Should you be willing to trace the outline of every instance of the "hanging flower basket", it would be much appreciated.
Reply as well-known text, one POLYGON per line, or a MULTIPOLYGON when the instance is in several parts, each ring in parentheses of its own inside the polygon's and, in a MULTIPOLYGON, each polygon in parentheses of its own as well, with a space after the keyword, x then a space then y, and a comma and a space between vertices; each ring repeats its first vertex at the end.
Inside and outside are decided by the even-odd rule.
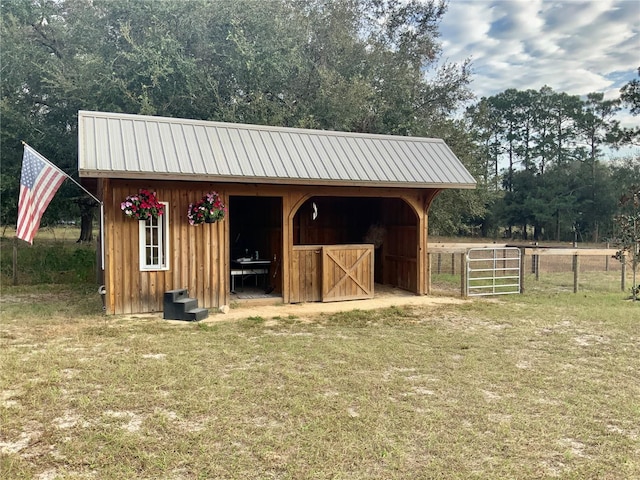
POLYGON ((146 220, 150 218, 157 218, 164 214, 164 205, 158 201, 155 193, 145 189, 140 189, 138 194, 127 196, 121 204, 121 209, 126 217, 141 220, 146 220))
POLYGON ((207 193, 199 202, 189 204, 188 213, 187 213, 190 225, 196 225, 204 223, 214 223, 224 218, 226 213, 226 208, 216 191, 207 193))

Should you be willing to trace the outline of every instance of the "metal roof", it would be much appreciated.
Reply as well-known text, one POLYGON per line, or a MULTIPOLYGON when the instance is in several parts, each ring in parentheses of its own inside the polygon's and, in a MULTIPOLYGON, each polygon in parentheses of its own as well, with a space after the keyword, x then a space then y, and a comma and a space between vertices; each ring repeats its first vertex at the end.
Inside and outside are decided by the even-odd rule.
POLYGON ((102 112, 79 111, 79 173, 81 177, 135 178, 154 179, 199 180, 226 182, 407 187, 458 188, 474 188, 476 181, 442 139, 352 133, 228 123, 102 112))

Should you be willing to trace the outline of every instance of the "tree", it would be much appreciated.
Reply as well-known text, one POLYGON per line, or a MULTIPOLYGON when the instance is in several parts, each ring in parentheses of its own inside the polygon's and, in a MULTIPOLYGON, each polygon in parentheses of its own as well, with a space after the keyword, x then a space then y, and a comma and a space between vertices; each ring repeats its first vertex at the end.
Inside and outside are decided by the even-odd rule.
POLYGON ((609 164, 612 171, 612 179, 613 183, 617 188, 617 192, 623 192, 629 190, 634 185, 640 185, 640 155, 628 156, 612 160, 609 164))
POLYGON ((502 121, 500 127, 501 132, 505 148, 504 152, 508 160, 507 172, 505 177, 504 186, 507 191, 511 191, 516 160, 516 146, 519 136, 519 119, 521 111, 518 101, 518 92, 514 89, 508 89, 492 98, 491 101, 498 112, 502 121))
POLYGON ((615 216, 615 221, 617 228, 617 244, 620 249, 615 256, 624 262, 626 256, 629 256, 631 261, 633 278, 632 283, 632 297, 635 302, 640 292, 640 286, 637 282, 636 277, 637 268, 640 263, 640 186, 633 186, 621 197, 619 202, 621 213, 615 216))
POLYGON ((479 153, 481 149, 476 143, 472 134, 466 130, 466 125, 461 121, 445 121, 438 125, 434 125, 431 133, 435 136, 444 140, 452 149, 474 177, 480 179, 475 190, 446 190, 438 195, 431 206, 429 216, 429 228, 431 233, 441 235, 448 235, 471 234, 475 226, 479 226, 483 236, 487 236, 493 227, 487 216, 488 207, 494 202, 497 194, 487 183, 482 181, 485 166, 479 153))
POLYGON ((502 146, 500 142, 500 116, 497 110, 487 98, 483 97, 477 104, 467 108, 465 117, 467 122, 466 130, 470 132, 474 140, 479 146, 478 153, 478 157, 481 167, 477 178, 481 179, 484 184, 495 191, 499 190, 500 183, 499 172, 499 160, 502 150, 502 146))
MULTIPOLYGON (((16 222, 22 152, 21 139, 27 142, 70 174, 74 161, 76 140, 71 138, 67 122, 60 123, 55 111, 55 101, 49 93, 49 81, 41 74, 60 58, 62 41, 47 30, 53 31, 54 25, 48 26, 47 17, 58 18, 53 4, 29 2, 2 2, 1 6, 0 31, 3 41, 3 56, 0 110, 2 120, 0 142, 3 159, 1 211, 3 222, 16 222)), ((45 226, 76 212, 75 207, 64 200, 70 191, 77 195, 76 189, 65 182, 42 218, 41 225, 45 226)))
POLYGON ((538 189, 538 177, 534 171, 526 171, 521 171, 515 172, 512 179, 512 189, 505 192, 503 203, 501 207, 501 216, 504 223, 510 226, 521 226, 523 239, 528 239, 527 226, 535 223, 535 193, 538 189))
MULTIPOLYGON (((501 185, 505 196, 497 196, 489 216, 500 218, 509 233, 514 225, 521 225, 526 236, 526 226, 533 226, 535 238, 549 237, 564 238, 572 227, 582 234, 589 234, 595 242, 602 235, 610 232, 616 201, 616 168, 605 161, 603 154, 606 148, 617 148, 630 140, 629 131, 621 129, 617 117, 621 107, 618 99, 605 100, 603 93, 591 93, 584 99, 543 86, 539 91, 533 90, 520 91, 511 89, 481 100, 467 109, 466 120, 481 148, 479 154, 484 161, 484 177, 489 178, 492 174, 496 186, 501 185), (498 170, 503 167, 501 183, 498 170), (529 175, 521 175, 522 169, 529 175)), ((632 98, 632 83, 625 89, 627 101, 632 98)))
MULTIPOLYGON (((633 79, 623 86, 620 91, 620 99, 623 105, 629 108, 631 115, 640 115, 640 79, 633 79)), ((638 67, 638 75, 640 78, 640 67, 638 67)))
MULTIPOLYGON (((640 79, 633 79, 623 86, 620 91, 620 98, 622 106, 628 108, 631 114, 634 116, 640 115, 640 79)), ((633 128, 627 128, 623 129, 623 142, 629 144, 638 144, 640 139, 640 127, 633 128)), ((638 69, 638 75, 640 78, 640 66, 638 69)))
MULTIPOLYGON (((595 213, 600 211, 595 207, 602 203, 602 199, 598 198, 598 192, 605 190, 600 184, 600 178, 597 174, 599 169, 599 160, 602 154, 601 148, 606 145, 617 146, 622 138, 618 120, 615 119, 615 115, 620 109, 620 100, 604 100, 604 93, 591 93, 587 95, 582 113, 577 123, 582 138, 587 147, 583 162, 588 166, 589 176, 583 177, 585 184, 590 186, 589 208, 595 213)), ((588 216, 593 242, 599 242, 600 219, 596 217, 588 216)))
MULTIPOLYGON (((443 1, 397 0, 355 0, 340 2, 325 0, 281 0, 261 2, 251 0, 41 0, 20 0, 0 3, 3 46, 3 71, 0 138, 3 155, 0 213, 4 222, 15 222, 22 138, 73 176, 77 175, 77 111, 84 109, 287 126, 406 135, 432 135, 469 96, 469 65, 441 64, 441 46, 438 40, 438 24, 447 9, 443 1)), ((70 200, 78 195, 77 188, 65 184, 50 206, 43 221, 80 214, 78 205, 70 200)), ((83 223, 89 220, 90 203, 81 203, 83 223)))
POLYGON ((553 160, 556 165, 564 165, 575 159, 575 155, 573 151, 577 135, 577 119, 580 115, 583 103, 578 96, 569 95, 564 92, 557 93, 553 92, 549 106, 552 127, 554 131, 553 136, 553 160))

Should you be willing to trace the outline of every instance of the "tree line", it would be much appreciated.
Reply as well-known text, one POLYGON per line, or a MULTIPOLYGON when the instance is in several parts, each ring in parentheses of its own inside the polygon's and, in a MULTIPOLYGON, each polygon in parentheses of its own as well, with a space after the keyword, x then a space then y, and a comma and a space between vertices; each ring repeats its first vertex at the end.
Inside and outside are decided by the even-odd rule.
MULTIPOLYGON (((245 0, 18 0, 1 3, 2 64, 1 143, 3 162, 0 219, 4 225, 15 223, 22 139, 74 176, 77 168, 77 110, 97 110, 246 123, 403 135, 434 136, 451 127, 450 115, 470 98, 468 65, 443 63, 436 29, 447 8, 443 1, 393 0, 276 0, 264 2, 245 0)), ((87 209, 74 186, 65 184, 42 220, 52 222, 87 209)))
POLYGON ((638 145, 640 128, 622 128, 617 115, 626 106, 634 116, 640 113, 637 78, 626 84, 616 99, 605 99, 603 93, 593 92, 582 98, 544 86, 539 90, 521 90, 511 89, 481 100, 466 110, 466 122, 480 148, 482 171, 480 181, 490 191, 495 192, 487 206, 487 215, 477 220, 484 233, 499 227, 504 229, 505 236, 512 236, 515 229, 526 239, 530 234, 534 239, 561 240, 579 238, 595 241, 615 235, 613 218, 621 195, 634 184, 640 184, 640 159, 637 155, 607 161, 613 151, 625 146, 638 145))
MULTIPOLYGON (((629 178, 638 178, 638 157, 614 163, 604 161, 605 150, 637 141, 637 133, 622 129, 615 118, 621 105, 638 101, 637 83, 631 82, 614 103, 595 93, 584 100, 544 88, 537 92, 509 90, 473 104, 462 118, 455 114, 472 100, 470 64, 445 63, 437 28, 448 6, 442 0, 276 0, 265 2, 242 0, 18 0, 0 3, 2 48, 0 216, 1 225, 15 225, 23 139, 71 175, 77 177, 77 110, 96 110, 293 127, 443 138, 480 183, 475 191, 446 191, 437 198, 429 216, 433 233, 449 234, 468 233, 475 228, 490 236, 505 228, 509 232, 534 230, 537 237, 565 237, 572 226, 584 234, 609 234, 615 189, 622 190, 629 178)), ((42 219, 44 224, 81 217, 86 225, 96 208, 69 182, 65 182, 42 219)))

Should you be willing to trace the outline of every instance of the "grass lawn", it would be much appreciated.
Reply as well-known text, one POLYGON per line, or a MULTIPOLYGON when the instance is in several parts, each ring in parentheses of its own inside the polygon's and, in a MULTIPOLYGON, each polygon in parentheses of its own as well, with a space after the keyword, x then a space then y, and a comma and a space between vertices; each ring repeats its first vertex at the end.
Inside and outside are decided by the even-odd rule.
POLYGON ((0 478, 69 479, 530 479, 542 478, 587 479, 640 478, 640 305, 627 301, 621 292, 558 293, 535 285, 523 295, 472 300, 465 304, 430 307, 396 307, 372 312, 356 311, 306 318, 249 319, 211 324, 173 324, 152 316, 104 317, 94 287, 3 287, 1 300, 0 351, 0 478))

